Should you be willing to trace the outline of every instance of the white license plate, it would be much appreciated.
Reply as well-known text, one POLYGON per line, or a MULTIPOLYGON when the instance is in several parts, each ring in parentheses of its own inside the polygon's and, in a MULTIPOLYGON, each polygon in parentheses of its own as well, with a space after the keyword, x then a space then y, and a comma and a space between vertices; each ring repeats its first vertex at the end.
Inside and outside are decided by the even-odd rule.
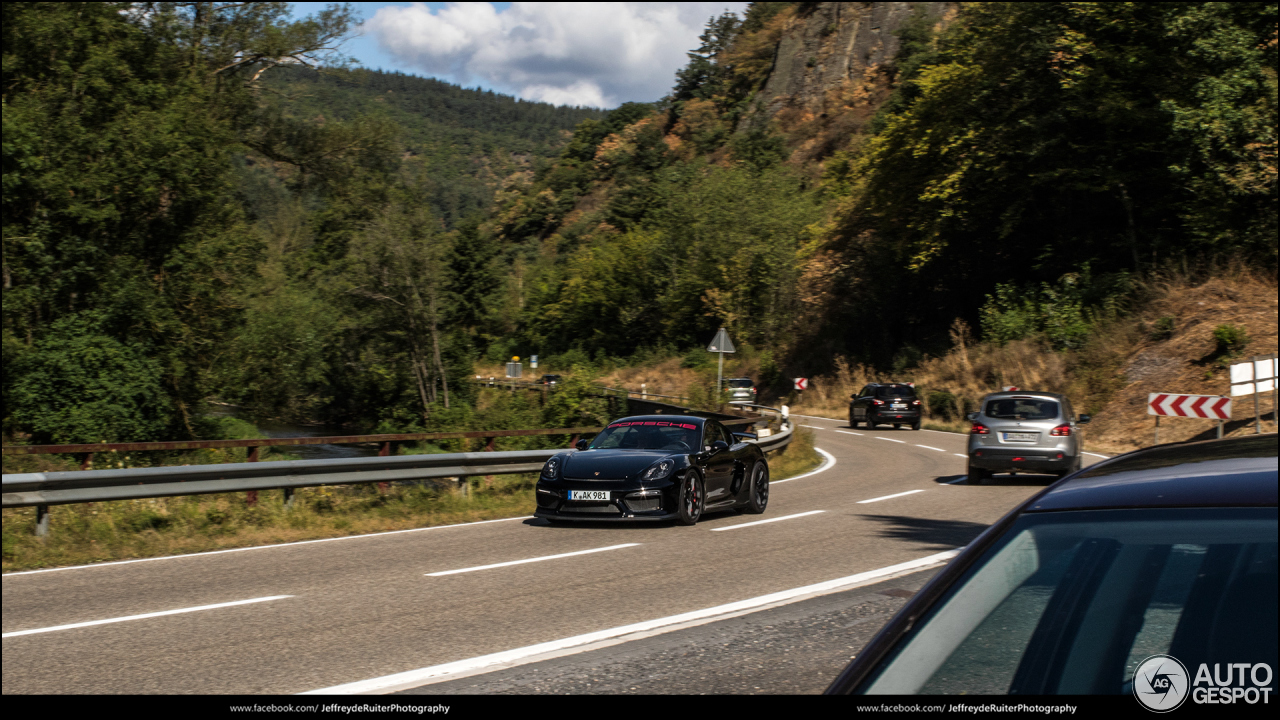
POLYGON ((1038 433, 1008 432, 1004 434, 1005 441, 1034 441, 1038 438, 1038 433))
POLYGON ((571 490, 569 493, 569 500, 576 500, 605 501, 610 500, 609 491, 589 491, 571 490))
POLYGON ((894 409, 905 409, 907 405, 895 403, 890 406, 894 409))

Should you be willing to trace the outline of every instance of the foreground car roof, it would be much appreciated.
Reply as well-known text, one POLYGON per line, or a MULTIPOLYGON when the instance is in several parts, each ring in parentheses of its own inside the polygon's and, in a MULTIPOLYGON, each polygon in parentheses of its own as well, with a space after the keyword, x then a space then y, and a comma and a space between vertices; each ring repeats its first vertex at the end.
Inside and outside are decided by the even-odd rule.
POLYGON ((1130 453, 1090 467, 1055 485, 1025 508, 1024 513, 1081 509, 1158 507, 1212 507, 1277 506, 1277 435, 1273 434, 1165 445, 1130 453))

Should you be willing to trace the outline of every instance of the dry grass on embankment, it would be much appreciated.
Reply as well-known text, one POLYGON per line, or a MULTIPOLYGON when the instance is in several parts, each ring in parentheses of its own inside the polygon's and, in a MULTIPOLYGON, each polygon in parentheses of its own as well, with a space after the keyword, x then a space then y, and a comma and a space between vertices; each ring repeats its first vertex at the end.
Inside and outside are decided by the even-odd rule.
MULTIPOLYGON (((298 489, 292 508, 285 507, 281 490, 260 491, 256 505, 247 505, 245 493, 235 493, 64 505, 51 507, 50 532, 46 538, 35 537, 35 508, 3 509, 3 571, 10 571, 192 553, 411 529, 531 515, 535 506, 533 491, 536 475, 512 475, 470 479, 466 495, 446 485, 391 485, 384 494, 375 485, 341 486, 298 489)), ((813 449, 812 434, 802 430, 788 447, 770 455, 771 478, 780 479, 811 470, 822 460, 813 449)), ((49 462, 47 469, 66 469, 49 462)))
MULTIPOLYGON (((849 396, 868 382, 914 382, 930 413, 924 427, 965 432, 964 411, 975 408, 982 396, 1008 385, 1067 394, 1079 412, 1094 414, 1094 421, 1085 427, 1086 448, 1106 452, 1124 452, 1153 444, 1154 417, 1147 414, 1146 401, 1152 391, 1226 396, 1230 392, 1228 364, 1237 359, 1277 352, 1277 293, 1276 278, 1234 267, 1201 281, 1174 275, 1147 282, 1146 299, 1133 312, 1100 325, 1081 350, 1055 353, 1038 340, 1022 340, 1001 347, 973 342, 970 329, 957 323, 952 332, 952 349, 943 357, 929 358, 897 377, 838 359, 835 374, 813 378, 813 387, 792 405, 793 412, 846 419, 849 396), (1223 324, 1244 327, 1249 341, 1230 358, 1219 355, 1213 330, 1223 324)), ((1176 418, 1162 419, 1160 441, 1169 442, 1216 437, 1216 421, 1176 418)), ((1226 426, 1227 436, 1254 433, 1254 397, 1239 397, 1233 402, 1233 418, 1226 426)), ((1263 432, 1276 432, 1273 394, 1258 397, 1263 432)))

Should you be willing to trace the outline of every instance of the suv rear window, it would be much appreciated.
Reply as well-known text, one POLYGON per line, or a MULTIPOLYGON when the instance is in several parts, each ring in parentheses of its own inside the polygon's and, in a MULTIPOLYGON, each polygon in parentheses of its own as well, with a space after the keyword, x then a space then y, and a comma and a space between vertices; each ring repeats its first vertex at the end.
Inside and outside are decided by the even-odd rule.
POLYGON ((881 398, 915 398, 914 388, 906 385, 893 385, 891 386, 884 386, 877 388, 876 397, 881 398))
POLYGON ((996 419, 1027 420, 1051 420, 1059 417, 1059 404, 1055 401, 1030 398, 1006 398, 988 401, 984 413, 988 417, 996 419))
POLYGON ((729 388, 751 388, 753 384, 751 380, 743 378, 744 379, 730 379, 726 381, 729 388))

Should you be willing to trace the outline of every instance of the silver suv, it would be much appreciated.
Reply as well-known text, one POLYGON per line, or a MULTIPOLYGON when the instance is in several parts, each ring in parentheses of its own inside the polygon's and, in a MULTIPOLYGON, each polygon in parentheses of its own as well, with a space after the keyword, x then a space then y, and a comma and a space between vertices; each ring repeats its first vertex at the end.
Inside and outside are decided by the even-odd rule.
POLYGON ((1089 415, 1075 416, 1069 400, 1061 394, 1044 392, 1010 391, 990 394, 982 399, 979 411, 970 413, 968 417, 972 422, 968 443, 968 483, 978 484, 987 479, 995 472, 1066 475, 1081 468, 1081 440, 1079 426, 1090 421, 1089 415))
POLYGON ((728 395, 728 402, 733 403, 756 403, 757 391, 751 378, 741 377, 743 378, 729 378, 725 380, 725 389, 728 395))

